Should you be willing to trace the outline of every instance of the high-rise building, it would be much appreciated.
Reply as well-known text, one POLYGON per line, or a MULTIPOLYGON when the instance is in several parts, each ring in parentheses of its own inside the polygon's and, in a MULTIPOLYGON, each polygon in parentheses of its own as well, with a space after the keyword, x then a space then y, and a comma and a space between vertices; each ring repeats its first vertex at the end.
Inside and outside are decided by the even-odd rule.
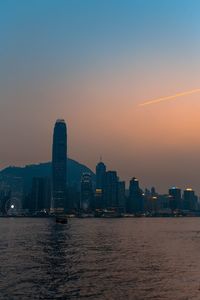
POLYGON ((173 187, 169 189, 169 205, 172 210, 174 210, 178 208, 182 208, 181 190, 181 189, 176 187, 173 187))
POLYGON ((124 213, 126 208, 126 200, 125 189, 126 191, 125 185, 125 181, 119 181, 118 184, 118 202, 119 212, 124 213))
POLYGON ((194 190, 190 188, 186 188, 184 191, 183 202, 184 209, 189 210, 196 210, 197 208, 198 197, 195 194, 194 190))
POLYGON ((81 181, 81 196, 80 207, 81 211, 87 212, 94 208, 93 205, 94 204, 93 197, 94 197, 93 192, 93 187, 92 183, 91 174, 89 173, 83 173, 81 181))
POLYGON ((118 209, 118 181, 117 172, 115 171, 108 171, 106 172, 105 189, 105 207, 109 209, 111 208, 114 209, 118 209))
POLYGON ((52 160, 52 195, 51 212, 56 213, 60 213, 64 212, 65 206, 66 194, 67 160, 67 130, 65 121, 61 119, 59 119, 58 121, 57 119, 54 129, 53 139, 52 160))
POLYGON ((78 185, 74 184, 75 185, 68 186, 67 189, 67 212, 74 214, 75 213, 79 210, 80 206, 80 189, 78 185))
POLYGON ((29 208, 30 211, 37 212, 42 210, 46 210, 49 211, 50 205, 50 179, 47 177, 34 177, 32 180, 31 196, 29 208))
POLYGON ((105 190, 106 172, 106 167, 104 163, 103 162, 99 162, 96 167, 96 183, 95 200, 95 207, 98 208, 103 208, 105 205, 105 190))
POLYGON ((7 204, 10 203, 11 195, 11 191, 9 186, 3 184, 1 185, 0 186, 0 214, 7 214, 7 204))
POLYGON ((128 211, 132 213, 138 213, 142 212, 144 208, 143 193, 139 186, 139 182, 137 178, 133 177, 130 181, 129 190, 129 196, 128 207, 128 211))
POLYGON ((96 189, 104 189, 105 185, 106 168, 105 164, 103 162, 99 162, 96 167, 96 189))

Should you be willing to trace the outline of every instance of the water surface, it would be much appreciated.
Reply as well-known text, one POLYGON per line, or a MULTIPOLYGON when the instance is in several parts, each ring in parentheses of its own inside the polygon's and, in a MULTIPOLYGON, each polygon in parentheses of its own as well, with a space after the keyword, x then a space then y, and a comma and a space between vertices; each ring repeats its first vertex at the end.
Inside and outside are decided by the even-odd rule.
POLYGON ((0 219, 0 299, 6 300, 41 299, 129 299, 137 300, 154 299, 186 300, 195 299, 200 299, 200 218, 176 218, 150 219, 144 218, 134 219, 70 219, 70 225, 55 224, 51 219, 0 219))

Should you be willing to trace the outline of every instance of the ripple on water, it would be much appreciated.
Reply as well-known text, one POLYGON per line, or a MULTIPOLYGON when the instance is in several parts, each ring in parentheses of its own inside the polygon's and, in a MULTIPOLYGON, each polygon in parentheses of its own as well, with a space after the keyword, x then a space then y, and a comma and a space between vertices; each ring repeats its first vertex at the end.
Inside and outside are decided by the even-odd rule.
POLYGON ((173 299, 177 300, 192 299, 200 299, 200 218, 160 219, 144 219, 71 219, 70 226, 60 226, 49 219, 0 219, 0 299, 7 300, 46 299, 131 299, 135 300, 156 299, 173 299))

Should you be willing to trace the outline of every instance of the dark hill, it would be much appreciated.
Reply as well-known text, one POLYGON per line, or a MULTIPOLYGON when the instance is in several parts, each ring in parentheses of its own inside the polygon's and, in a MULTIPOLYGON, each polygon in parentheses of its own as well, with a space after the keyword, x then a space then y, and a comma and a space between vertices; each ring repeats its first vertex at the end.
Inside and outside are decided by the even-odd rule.
MULTIPOLYGON (((28 165, 24 167, 19 167, 11 166, 6 168, 1 171, 0 172, 0 180, 4 178, 5 181, 6 177, 9 182, 9 178, 14 177, 22 177, 24 181, 24 186, 26 191, 30 188, 33 176, 34 177, 50 177, 51 175, 51 162, 46 162, 48 163, 44 163, 28 165)), ((67 173, 68 177, 68 182, 70 186, 77 185, 79 185, 81 179, 82 173, 87 172, 91 173, 93 177, 93 180, 95 180, 95 176, 93 172, 87 167, 85 165, 81 164, 74 160, 70 159, 68 159, 68 169, 67 173)))

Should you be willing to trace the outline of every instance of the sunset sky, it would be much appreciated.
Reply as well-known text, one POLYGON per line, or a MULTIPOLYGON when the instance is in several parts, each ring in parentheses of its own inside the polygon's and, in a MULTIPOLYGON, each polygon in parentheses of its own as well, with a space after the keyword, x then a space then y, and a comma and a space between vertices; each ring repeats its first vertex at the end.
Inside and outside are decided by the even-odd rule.
POLYGON ((69 157, 87 165, 93 170, 101 155, 108 168, 117 170, 121 179, 128 180, 134 176, 138 177, 142 187, 155 186, 159 192, 166 192, 168 187, 176 185, 182 188, 192 186, 200 195, 200 93, 195 93, 140 107, 140 103, 193 90, 200 89, 200 0, 35 0, 0 0, 0 7, 0 147, 0 168, 10 165, 19 165, 47 161, 51 159, 52 131, 56 118, 64 118, 68 126, 68 151, 69 157))

